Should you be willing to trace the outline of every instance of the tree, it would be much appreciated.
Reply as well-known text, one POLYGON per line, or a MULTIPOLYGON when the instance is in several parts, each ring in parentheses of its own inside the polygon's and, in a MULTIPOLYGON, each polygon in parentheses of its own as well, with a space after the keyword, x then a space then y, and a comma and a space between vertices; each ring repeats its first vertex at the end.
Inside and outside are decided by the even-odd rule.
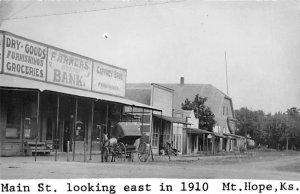
POLYGON ((246 137, 251 137, 256 143, 257 144, 263 144, 264 142, 264 137, 262 129, 263 127, 263 122, 265 119, 265 114, 264 112, 260 110, 256 111, 252 111, 247 108, 248 107, 244 107, 239 110, 235 110, 236 119, 238 120, 237 125, 237 129, 236 134, 246 137))
POLYGON ((205 97, 201 97, 198 93, 195 97, 193 102, 191 102, 187 97, 184 103, 182 103, 182 109, 185 110, 193 110, 195 117, 199 119, 199 123, 198 128, 203 129, 210 131, 212 131, 214 126, 216 123, 215 118, 214 120, 214 115, 209 107, 205 105, 205 103, 207 100, 207 98, 205 97))
POLYGON ((246 108, 242 108, 235 111, 236 117, 238 121, 237 127, 238 129, 237 134, 241 135, 246 136, 250 135, 254 140, 258 144, 266 145, 271 148, 281 149, 286 148, 284 149, 295 148, 300 147, 300 116, 299 111, 296 107, 292 107, 284 113, 278 112, 273 115, 269 114, 265 115, 263 111, 252 111, 246 108))
POLYGON ((300 134, 300 116, 299 109, 295 108, 297 107, 292 107, 286 111, 287 129, 285 132, 286 142, 286 149, 288 149, 289 145, 289 140, 291 140, 290 144, 293 147, 299 146, 300 134))

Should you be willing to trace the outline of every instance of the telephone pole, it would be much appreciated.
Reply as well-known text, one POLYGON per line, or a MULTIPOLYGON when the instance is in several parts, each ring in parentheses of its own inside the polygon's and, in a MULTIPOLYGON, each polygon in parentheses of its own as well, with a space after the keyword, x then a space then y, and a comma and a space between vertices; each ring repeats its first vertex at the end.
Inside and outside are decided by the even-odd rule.
POLYGON ((228 76, 227 65, 227 61, 226 50, 225 53, 225 57, 226 71, 226 87, 227 91, 226 93, 228 96, 228 76))

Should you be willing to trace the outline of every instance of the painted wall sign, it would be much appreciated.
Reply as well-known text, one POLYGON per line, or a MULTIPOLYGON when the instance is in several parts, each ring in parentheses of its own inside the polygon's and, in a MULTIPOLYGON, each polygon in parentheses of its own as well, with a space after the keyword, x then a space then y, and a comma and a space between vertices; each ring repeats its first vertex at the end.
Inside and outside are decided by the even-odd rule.
POLYGON ((98 92, 110 94, 120 96, 125 96, 125 92, 126 80, 127 72, 124 70, 112 67, 98 62, 94 62, 93 75, 93 86, 92 90, 98 92))
POLYGON ((22 76, 38 80, 46 80, 46 68, 47 48, 41 45, 9 35, 5 35, 4 48, 4 63, 3 72, 6 73, 22 76))
POLYGON ((92 76, 92 61, 82 57, 76 56, 75 54, 71 54, 61 51, 55 49, 49 48, 48 51, 48 62, 47 77, 47 81, 50 82, 73 87, 83 89, 91 90, 92 76))
POLYGON ((2 67, 3 57, 2 59, 3 51, 3 34, 0 33, 0 73, 2 73, 2 67))

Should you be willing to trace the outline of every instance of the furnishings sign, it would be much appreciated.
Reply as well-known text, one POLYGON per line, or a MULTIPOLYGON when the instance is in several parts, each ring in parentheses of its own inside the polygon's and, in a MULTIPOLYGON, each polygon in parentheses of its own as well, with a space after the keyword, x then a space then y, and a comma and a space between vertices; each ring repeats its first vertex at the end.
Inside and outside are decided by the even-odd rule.
POLYGON ((5 35, 4 48, 4 60, 3 71, 4 73, 16 75, 33 79, 40 80, 45 80, 46 76, 46 66, 47 48, 38 44, 8 35, 5 35))

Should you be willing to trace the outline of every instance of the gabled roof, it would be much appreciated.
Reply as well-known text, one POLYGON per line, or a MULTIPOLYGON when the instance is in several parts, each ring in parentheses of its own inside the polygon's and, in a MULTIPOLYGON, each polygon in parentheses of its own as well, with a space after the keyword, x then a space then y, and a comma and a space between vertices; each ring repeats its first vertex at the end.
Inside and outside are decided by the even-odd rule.
MULTIPOLYGON (((217 120, 223 116, 222 113, 224 99, 228 99, 230 101, 231 107, 233 114, 234 114, 233 110, 232 101, 230 97, 217 88, 210 84, 180 84, 162 83, 158 83, 158 84, 170 89, 174 91, 173 109, 181 110, 181 106, 184 102, 187 97, 190 101, 194 100, 196 94, 198 94, 202 97, 207 97, 207 101, 204 103, 211 109, 215 116, 217 120)), ((134 99, 143 98, 136 101, 147 104, 147 100, 151 99, 146 99, 145 95, 140 95, 147 92, 151 93, 151 83, 131 83, 127 85, 126 90, 131 91, 126 93, 126 97, 130 99, 134 99), (134 95, 136 98, 132 98, 128 95, 134 95)))
POLYGON ((220 112, 220 108, 222 108, 222 106, 224 98, 227 98, 231 100, 231 98, 229 97, 221 91, 210 84, 160 84, 163 85, 169 88, 174 90, 174 99, 173 104, 175 109, 181 109, 181 105, 185 100, 187 98, 192 101, 194 100, 196 94, 198 94, 202 97, 207 97, 207 101, 204 103, 209 107, 210 107, 213 113, 214 113, 217 117, 220 112))

